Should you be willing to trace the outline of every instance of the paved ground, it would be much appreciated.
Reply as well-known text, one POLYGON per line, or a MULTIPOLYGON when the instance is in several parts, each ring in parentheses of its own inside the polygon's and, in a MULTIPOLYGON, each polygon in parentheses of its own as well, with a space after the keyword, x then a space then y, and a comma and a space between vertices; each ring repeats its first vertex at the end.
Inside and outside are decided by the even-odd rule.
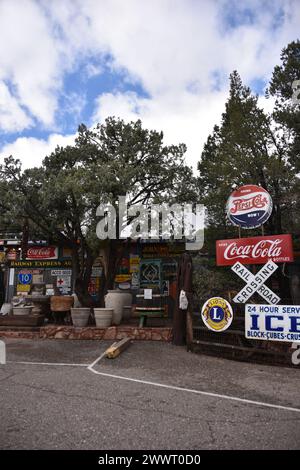
POLYGON ((5 449, 214 449, 300 449, 300 411, 268 407, 260 404, 229 400, 217 394, 300 409, 300 370, 243 363, 193 354, 169 344, 149 342, 136 342, 116 360, 102 359, 94 368, 98 374, 86 368, 108 347, 109 343, 92 341, 34 340, 5 340, 7 347, 7 364, 0 367, 0 448, 5 449), (145 381, 204 392, 213 392, 218 396, 209 396, 175 388, 166 388, 140 382, 145 381), (133 378, 138 382, 123 380, 110 375, 133 378), (31 364, 31 362, 56 363, 53 365, 31 364))

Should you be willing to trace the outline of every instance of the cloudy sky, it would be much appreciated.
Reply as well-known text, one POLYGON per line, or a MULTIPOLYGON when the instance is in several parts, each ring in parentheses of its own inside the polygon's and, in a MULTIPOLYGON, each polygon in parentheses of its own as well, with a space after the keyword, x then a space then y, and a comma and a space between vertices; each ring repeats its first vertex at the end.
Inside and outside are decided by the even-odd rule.
POLYGON ((111 115, 120 116, 127 120, 141 119, 146 127, 164 131, 166 144, 184 142, 188 145, 187 162, 195 167, 206 139, 214 124, 219 122, 228 93, 228 76, 232 70, 237 69, 245 83, 261 96, 260 102, 267 110, 270 105, 264 98, 264 89, 271 75, 274 65, 279 63, 281 49, 299 36, 300 14, 300 0, 293 0, 77 0, 0 0, 0 160, 11 154, 21 159, 25 167, 36 165, 58 145, 72 144, 79 123, 83 122, 89 127, 111 115))

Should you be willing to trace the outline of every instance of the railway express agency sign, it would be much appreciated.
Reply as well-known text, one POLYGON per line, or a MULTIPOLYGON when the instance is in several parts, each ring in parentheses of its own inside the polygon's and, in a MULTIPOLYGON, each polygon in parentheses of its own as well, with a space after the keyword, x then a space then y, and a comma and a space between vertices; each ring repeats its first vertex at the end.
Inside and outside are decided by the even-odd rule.
POLYGON ((249 339, 254 339, 289 342, 300 342, 300 306, 290 305, 264 305, 246 304, 245 309, 245 337, 249 339))
POLYGON ((232 193, 227 202, 227 216, 232 223, 245 229, 251 229, 259 227, 267 221, 271 215, 273 206, 270 194, 262 187, 255 185, 243 185, 232 193))

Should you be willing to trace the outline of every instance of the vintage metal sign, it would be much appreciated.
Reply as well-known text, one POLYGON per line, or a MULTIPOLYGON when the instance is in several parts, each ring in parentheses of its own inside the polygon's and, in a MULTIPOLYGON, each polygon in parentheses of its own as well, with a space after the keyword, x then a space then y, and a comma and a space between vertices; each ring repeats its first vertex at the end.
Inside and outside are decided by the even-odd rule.
POLYGON ((214 297, 206 301, 202 308, 201 314, 204 324, 211 330, 216 332, 220 332, 224 331, 231 325, 233 317, 233 312, 231 306, 228 301, 220 297, 214 297))
POLYGON ((273 206, 270 194, 262 187, 255 185, 243 185, 232 193, 227 202, 227 215, 229 219, 233 224, 246 229, 250 229, 258 227, 265 223, 271 215, 273 206))
POLYGON ((71 276, 58 276, 57 279, 57 286, 60 287, 71 287, 71 276))
POLYGON ((60 276, 71 276, 72 274, 72 270, 64 269, 58 269, 56 270, 51 270, 51 276, 57 277, 60 276))
POLYGON ((221 240, 216 241, 216 262, 218 266, 227 266, 232 265, 239 261, 245 264, 265 264, 270 258, 276 263, 294 262, 293 252, 292 237, 289 233, 284 235, 260 236, 256 237, 221 240))
POLYGON ((231 268, 238 276, 246 282, 246 286, 234 297, 233 301, 236 303, 246 303, 252 295, 256 292, 268 302, 271 304, 276 304, 280 301, 280 297, 277 296, 269 287, 265 286, 264 282, 275 272, 278 267, 271 259, 256 275, 252 274, 245 266, 238 262, 231 268))
POLYGON ((245 334, 246 338, 251 339, 292 342, 300 342, 300 306, 288 305, 262 305, 246 304, 245 309, 245 334))
POLYGON ((22 284, 26 285, 27 284, 31 284, 33 276, 31 273, 19 273, 18 276, 18 280, 20 284, 22 284))
POLYGON ((35 246, 28 248, 27 254, 27 258, 25 259, 32 260, 36 260, 45 259, 43 260, 52 259, 57 259, 58 257, 58 248, 54 246, 43 247, 39 246, 35 246))

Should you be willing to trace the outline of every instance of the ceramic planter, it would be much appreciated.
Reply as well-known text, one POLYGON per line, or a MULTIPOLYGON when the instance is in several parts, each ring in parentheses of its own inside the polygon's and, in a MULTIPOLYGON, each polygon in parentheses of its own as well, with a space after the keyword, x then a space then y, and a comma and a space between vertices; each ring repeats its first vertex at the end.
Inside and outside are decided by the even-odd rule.
POLYGON ((88 325, 88 322, 90 314, 90 308, 71 308, 71 315, 73 326, 78 327, 84 327, 88 325))
POLYGON ((110 326, 111 326, 112 322, 113 314, 113 309, 111 308, 94 308, 94 314, 95 318, 96 326, 100 328, 106 328, 110 326))
POLYGON ((112 308, 114 312, 113 315, 113 320, 112 320, 114 325, 118 325, 121 323, 123 312, 123 307, 128 306, 132 304, 132 294, 128 292, 124 292, 120 290, 109 290, 107 295, 105 297, 105 308, 112 308))

